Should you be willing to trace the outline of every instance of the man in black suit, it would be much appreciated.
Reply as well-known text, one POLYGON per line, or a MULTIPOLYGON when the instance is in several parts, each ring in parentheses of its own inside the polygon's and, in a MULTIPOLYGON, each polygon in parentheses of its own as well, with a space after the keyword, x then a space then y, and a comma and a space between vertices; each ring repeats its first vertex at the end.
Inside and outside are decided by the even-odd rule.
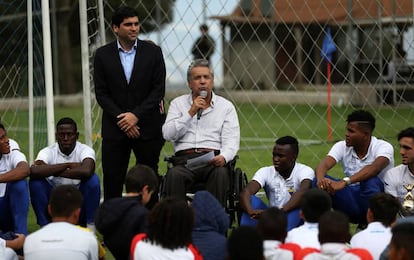
POLYGON ((102 121, 102 156, 104 200, 122 196, 123 185, 128 167, 131 149, 136 157, 136 163, 148 165, 158 173, 158 160, 164 141, 161 128, 165 120, 163 99, 165 92, 165 81, 166 73, 163 55, 160 47, 148 41, 141 41, 138 37, 140 26, 137 11, 126 6, 116 9, 112 18, 112 28, 117 36, 116 40, 100 48, 96 52, 94 62, 94 78, 96 98, 103 110, 102 121))

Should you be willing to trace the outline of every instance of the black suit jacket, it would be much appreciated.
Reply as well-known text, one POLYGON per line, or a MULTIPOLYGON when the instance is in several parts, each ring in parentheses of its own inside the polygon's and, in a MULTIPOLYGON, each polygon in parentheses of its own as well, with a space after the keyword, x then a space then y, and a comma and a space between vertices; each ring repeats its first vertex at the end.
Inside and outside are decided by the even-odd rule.
POLYGON ((163 100, 165 93, 165 79, 166 75, 164 58, 160 47, 152 43, 146 41, 138 40, 137 49, 129 85, 127 82, 120 59, 116 40, 96 50, 94 61, 94 76, 95 92, 97 101, 103 110, 102 121, 102 138, 107 139, 118 140, 126 137, 125 133, 117 126, 117 115, 126 112, 132 112, 138 117, 141 136, 140 138, 145 139, 159 138, 162 134, 161 128, 165 120, 165 116, 163 104, 163 100))

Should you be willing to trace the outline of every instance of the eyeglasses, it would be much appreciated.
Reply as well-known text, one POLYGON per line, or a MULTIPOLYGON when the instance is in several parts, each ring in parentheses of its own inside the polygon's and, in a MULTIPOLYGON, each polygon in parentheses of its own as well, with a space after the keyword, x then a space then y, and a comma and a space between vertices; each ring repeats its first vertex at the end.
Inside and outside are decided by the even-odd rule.
POLYGON ((66 138, 64 137, 71 138, 73 137, 77 134, 72 132, 68 132, 66 133, 57 133, 57 136, 60 138, 66 138))

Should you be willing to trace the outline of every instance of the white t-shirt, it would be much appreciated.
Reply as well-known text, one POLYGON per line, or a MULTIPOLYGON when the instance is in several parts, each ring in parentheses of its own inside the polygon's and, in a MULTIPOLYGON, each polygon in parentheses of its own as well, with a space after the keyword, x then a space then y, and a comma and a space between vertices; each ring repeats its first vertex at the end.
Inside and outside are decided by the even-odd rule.
POLYGON ((320 245, 318 237, 319 230, 318 229, 318 223, 316 223, 304 222, 304 224, 298 227, 294 228, 289 231, 285 240, 285 243, 289 243, 288 242, 297 244, 303 248, 308 247, 319 249, 320 245))
MULTIPOLYGON (((19 150, 18 149, 18 144, 14 142, 15 143, 10 142, 10 153, 2 155, 0 161, 0 174, 4 174, 13 169, 16 168, 17 164, 21 162, 27 162, 25 155, 19 150)), ((0 183, 0 197, 2 197, 5 195, 7 183, 0 183)))
POLYGON ((26 237, 24 245, 24 260, 36 260, 40 259, 45 260, 74 260, 72 259, 81 260, 98 260, 98 243, 95 236, 92 232, 85 230, 66 222, 53 222, 30 234, 26 237))
POLYGON ((353 235, 350 242, 352 248, 365 248, 370 252, 374 259, 378 259, 383 251, 390 242, 392 236, 391 229, 382 225, 382 223, 378 222, 372 222, 368 224, 367 228, 353 235))
MULTIPOLYGON (((46 164, 50 165, 70 162, 81 163, 84 159, 89 158, 93 159, 95 162, 95 154, 94 150, 90 147, 77 141, 73 151, 70 155, 66 155, 60 151, 58 143, 56 143, 39 151, 36 160, 43 160, 46 164)), ((62 177, 49 176, 47 179, 50 184, 55 187, 59 185, 67 184, 78 185, 81 181, 78 179, 73 179, 62 177)))
POLYGON ((401 203, 403 203, 405 195, 407 194, 407 189, 403 186, 409 184, 414 185, 414 175, 410 171, 407 165, 401 164, 391 169, 385 173, 384 178, 384 191, 398 198, 401 203))
POLYGON ((364 158, 360 159, 355 152, 352 146, 347 147, 345 141, 340 141, 334 144, 334 145, 329 152, 328 155, 335 159, 337 163, 341 162, 343 170, 346 176, 350 177, 356 173, 364 167, 373 163, 375 159, 381 156, 387 158, 389 162, 388 166, 381 171, 378 176, 383 181, 383 175, 390 169, 394 166, 394 153, 393 146, 389 143, 383 140, 378 139, 372 135, 370 145, 367 153, 364 158))
POLYGON ((261 168, 256 172, 252 179, 253 180, 257 181, 264 190, 269 201, 270 206, 275 207, 282 208, 290 199, 292 193, 296 192, 299 188, 302 181, 307 179, 312 181, 314 177, 314 171, 309 167, 303 164, 296 162, 294 167, 289 178, 285 179, 277 172, 274 166, 269 166, 261 168))

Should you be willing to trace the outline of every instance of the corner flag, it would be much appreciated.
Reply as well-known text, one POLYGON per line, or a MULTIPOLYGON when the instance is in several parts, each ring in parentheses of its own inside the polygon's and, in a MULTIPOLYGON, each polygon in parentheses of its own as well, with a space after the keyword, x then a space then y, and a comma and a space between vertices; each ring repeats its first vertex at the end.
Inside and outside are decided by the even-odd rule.
POLYGON ((332 54, 337 50, 334 42, 332 38, 331 31, 330 27, 328 26, 326 30, 326 34, 322 44, 321 57, 325 60, 330 63, 332 63, 332 54))

